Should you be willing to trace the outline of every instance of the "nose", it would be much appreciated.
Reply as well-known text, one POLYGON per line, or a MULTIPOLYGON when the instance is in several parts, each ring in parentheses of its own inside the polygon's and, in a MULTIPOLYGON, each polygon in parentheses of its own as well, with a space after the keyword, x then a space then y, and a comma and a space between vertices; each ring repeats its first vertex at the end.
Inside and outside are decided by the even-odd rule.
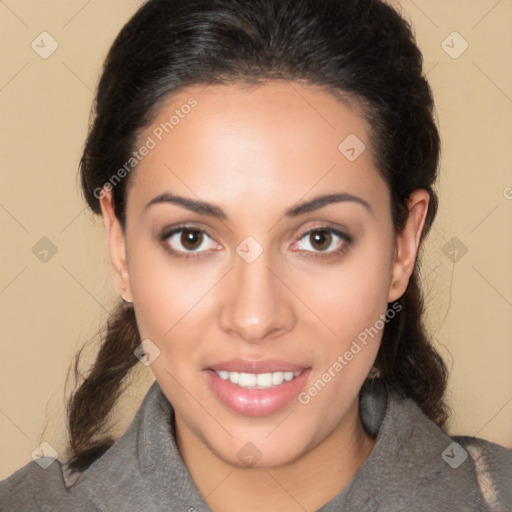
POLYGON ((271 267, 270 259, 265 250, 256 261, 248 263, 236 255, 233 269, 224 283, 224 297, 219 317, 220 326, 222 330, 249 343, 260 343, 290 331, 294 326, 297 320, 293 304, 293 295, 283 282, 283 278, 276 269, 271 267))

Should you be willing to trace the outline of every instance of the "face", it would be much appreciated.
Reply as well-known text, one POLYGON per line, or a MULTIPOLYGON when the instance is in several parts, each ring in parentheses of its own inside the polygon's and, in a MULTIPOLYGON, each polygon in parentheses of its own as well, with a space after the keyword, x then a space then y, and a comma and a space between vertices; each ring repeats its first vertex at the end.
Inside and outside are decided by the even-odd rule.
POLYGON ((160 353, 150 367, 174 408, 180 441, 193 440, 227 463, 240 465, 245 450, 263 466, 277 466, 297 459, 336 433, 355 431, 358 393, 373 364, 387 318, 401 313, 386 314, 389 303, 402 295, 412 268, 428 200, 423 190, 412 204, 410 220, 404 233, 395 235, 392 223, 389 188, 375 169, 366 123, 360 114, 319 87, 273 82, 254 88, 238 85, 194 86, 171 98, 139 140, 151 147, 132 175, 128 191, 125 233, 111 212, 110 195, 105 193, 102 203, 118 288, 133 301, 141 338, 151 340, 150 349, 160 353))

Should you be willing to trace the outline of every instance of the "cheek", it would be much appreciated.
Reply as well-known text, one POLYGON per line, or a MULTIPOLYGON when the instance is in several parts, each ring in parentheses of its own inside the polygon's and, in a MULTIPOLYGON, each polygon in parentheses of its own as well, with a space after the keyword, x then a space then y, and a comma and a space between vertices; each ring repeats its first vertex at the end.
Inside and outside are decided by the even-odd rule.
POLYGON ((387 301, 392 274, 392 244, 384 238, 375 236, 367 238, 363 244, 347 255, 346 259, 340 264, 329 269, 325 267, 308 277, 307 281, 302 278, 301 294, 306 297, 309 305, 335 334, 336 342, 341 347, 354 338, 362 331, 373 326, 387 308, 387 301))
MULTIPOLYGON (((370 256, 362 255, 330 275, 329 285, 324 291, 309 295, 322 319, 335 334, 323 336, 322 342, 316 345, 315 355, 316 365, 306 388, 298 398, 301 405, 313 417, 324 417, 323 428, 327 431, 334 426, 348 409, 357 395, 372 366, 377 355, 384 328, 386 324, 382 319, 387 310, 387 297, 391 270, 391 258, 382 252, 369 252, 370 256)), ((313 335, 316 327, 312 324, 310 328, 313 335)))
POLYGON ((129 248, 130 262, 130 284, 139 328, 142 337, 154 338, 161 341, 170 337, 192 311, 214 282, 213 276, 209 277, 203 273, 190 272, 186 267, 187 263, 174 261, 165 251, 154 243, 145 241, 141 238, 129 248))
POLYGON ((191 368, 200 368, 199 357, 201 353, 199 348, 204 322, 197 321, 197 315, 201 313, 202 298, 207 292, 207 284, 196 278, 189 272, 183 271, 179 264, 173 265, 164 252, 164 256, 147 253, 143 247, 138 247, 130 264, 134 266, 130 278, 138 328, 142 339, 150 339, 160 350, 159 356, 151 363, 151 370, 169 399, 176 404, 182 396, 180 383, 187 381, 191 368))

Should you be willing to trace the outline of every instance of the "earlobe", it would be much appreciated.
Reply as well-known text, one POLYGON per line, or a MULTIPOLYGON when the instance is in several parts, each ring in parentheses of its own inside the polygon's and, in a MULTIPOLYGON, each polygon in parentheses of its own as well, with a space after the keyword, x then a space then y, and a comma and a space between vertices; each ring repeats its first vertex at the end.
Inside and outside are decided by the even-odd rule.
POLYGON ((392 279, 388 298, 388 302, 393 302, 402 296, 406 289, 411 275, 413 271, 418 252, 421 236, 427 215, 430 196, 426 190, 418 189, 413 192, 409 197, 408 202, 408 217, 404 228, 396 234, 395 255, 393 266, 392 279))
POLYGON ((112 192, 104 189, 100 196, 100 202, 111 264, 113 269, 115 286, 122 299, 126 302, 132 302, 129 278, 128 265, 126 251, 126 243, 124 233, 120 223, 115 214, 113 200, 112 192))

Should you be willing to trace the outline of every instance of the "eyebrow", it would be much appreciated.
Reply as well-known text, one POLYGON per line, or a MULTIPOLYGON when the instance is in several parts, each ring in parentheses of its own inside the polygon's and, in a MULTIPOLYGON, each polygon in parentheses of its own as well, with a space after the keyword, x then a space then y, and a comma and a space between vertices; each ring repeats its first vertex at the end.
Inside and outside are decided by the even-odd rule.
POLYGON ((195 213, 213 216, 221 220, 225 220, 227 217, 222 209, 210 203, 183 197, 167 193, 163 193, 154 198, 146 205, 145 210, 147 210, 151 205, 166 203, 175 204, 183 207, 195 213))
POLYGON ((323 195, 306 202, 297 205, 289 209, 284 214, 289 217, 293 217, 304 214, 334 203, 351 202, 362 205, 371 213, 372 209, 369 203, 361 198, 347 193, 337 193, 331 194, 323 195))
MULTIPOLYGON (((290 208, 285 213, 285 217, 296 217, 314 211, 330 204, 338 203, 351 202, 361 205, 370 212, 373 210, 368 202, 361 198, 347 193, 335 193, 320 196, 309 201, 301 203, 290 208)), ((168 193, 163 193, 151 200, 145 207, 146 211, 151 205, 168 203, 178 205, 198 214, 202 214, 212 216, 222 220, 227 219, 227 216, 223 210, 216 205, 206 202, 183 197, 168 193)))

